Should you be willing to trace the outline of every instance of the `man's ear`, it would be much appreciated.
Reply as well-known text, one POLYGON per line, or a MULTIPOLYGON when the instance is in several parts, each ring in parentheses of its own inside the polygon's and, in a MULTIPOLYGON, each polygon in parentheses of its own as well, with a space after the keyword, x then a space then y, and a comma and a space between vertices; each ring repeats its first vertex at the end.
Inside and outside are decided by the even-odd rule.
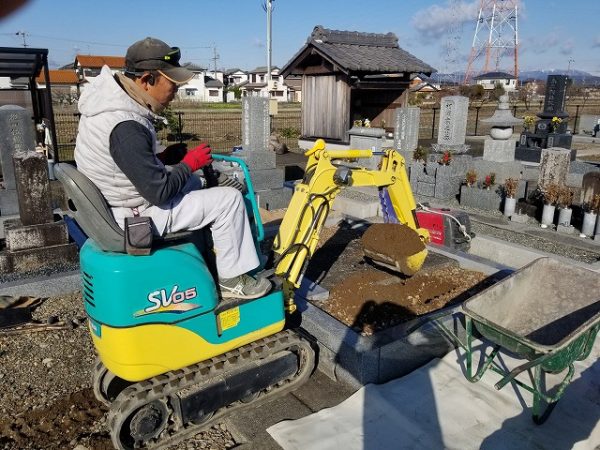
POLYGON ((153 74, 149 72, 146 72, 140 77, 140 81, 143 87, 147 88, 147 85, 153 86, 155 82, 155 78, 153 74))

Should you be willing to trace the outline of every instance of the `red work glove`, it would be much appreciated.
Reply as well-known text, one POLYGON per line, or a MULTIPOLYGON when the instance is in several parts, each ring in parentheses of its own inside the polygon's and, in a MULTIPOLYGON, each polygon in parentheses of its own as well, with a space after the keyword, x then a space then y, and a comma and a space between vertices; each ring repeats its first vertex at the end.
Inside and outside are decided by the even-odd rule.
POLYGON ((211 148, 207 144, 203 143, 198 146, 190 150, 189 150, 187 154, 183 157, 182 162, 189 166, 193 173, 203 167, 212 163, 211 148))

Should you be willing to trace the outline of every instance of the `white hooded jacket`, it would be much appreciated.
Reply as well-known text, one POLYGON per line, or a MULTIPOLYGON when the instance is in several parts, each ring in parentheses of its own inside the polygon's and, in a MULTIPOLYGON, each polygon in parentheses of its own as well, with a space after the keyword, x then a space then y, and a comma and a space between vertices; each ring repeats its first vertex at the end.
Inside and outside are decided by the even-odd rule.
POLYGON ((78 108, 81 114, 75 150, 75 159, 78 169, 92 181, 100 190, 112 208, 137 208, 144 209, 149 206, 131 182, 115 163, 111 155, 109 142, 111 133, 115 126, 124 121, 133 120, 141 124, 149 130, 153 137, 154 150, 156 154, 156 134, 152 121, 165 120, 135 101, 126 93, 116 81, 108 66, 104 66, 99 74, 84 90, 79 101, 78 108))

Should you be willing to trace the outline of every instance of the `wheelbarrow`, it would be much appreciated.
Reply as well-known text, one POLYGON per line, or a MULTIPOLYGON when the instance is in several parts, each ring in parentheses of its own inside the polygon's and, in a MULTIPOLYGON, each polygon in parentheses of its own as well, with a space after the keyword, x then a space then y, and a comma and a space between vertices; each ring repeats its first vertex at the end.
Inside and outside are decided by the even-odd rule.
POLYGON ((478 381, 489 368, 503 377, 494 385, 497 390, 512 382, 533 394, 532 419, 537 425, 545 422, 568 386, 574 374, 574 362, 583 360, 590 355, 596 337, 600 329, 600 275, 593 271, 559 262, 550 258, 540 258, 514 272, 503 280, 463 302, 462 309, 465 316, 465 344, 447 327, 442 326, 443 331, 465 350, 466 378, 473 383, 478 381), (501 349, 528 361, 511 370, 506 369, 496 359, 501 349), (473 341, 480 336, 491 344, 492 349, 478 361, 476 371, 473 365, 474 356, 473 341), (546 373, 559 374, 562 379, 550 390, 546 390, 546 373), (530 384, 515 377, 526 371, 533 371, 530 384))

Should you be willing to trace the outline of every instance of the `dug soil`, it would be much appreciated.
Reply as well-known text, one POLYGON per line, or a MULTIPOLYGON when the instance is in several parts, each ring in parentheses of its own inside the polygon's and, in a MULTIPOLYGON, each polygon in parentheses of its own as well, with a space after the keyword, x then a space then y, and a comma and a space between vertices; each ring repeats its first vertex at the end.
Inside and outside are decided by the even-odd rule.
MULTIPOLYGON (((359 230, 353 230, 343 223, 338 229, 324 231, 322 245, 316 252, 309 265, 305 276, 330 291, 329 300, 312 303, 361 334, 368 335, 440 309, 448 305, 459 303, 496 282, 496 277, 490 277, 483 273, 460 268, 455 261, 430 252, 422 269, 413 277, 406 277, 386 269, 376 267, 365 261, 361 239, 363 233, 359 230)), ((390 241, 385 228, 377 228, 382 231, 382 236, 369 238, 371 243, 378 240, 380 245, 388 240, 390 248, 398 247, 400 243, 390 241)), ((371 234, 377 229, 373 228, 371 234)))

